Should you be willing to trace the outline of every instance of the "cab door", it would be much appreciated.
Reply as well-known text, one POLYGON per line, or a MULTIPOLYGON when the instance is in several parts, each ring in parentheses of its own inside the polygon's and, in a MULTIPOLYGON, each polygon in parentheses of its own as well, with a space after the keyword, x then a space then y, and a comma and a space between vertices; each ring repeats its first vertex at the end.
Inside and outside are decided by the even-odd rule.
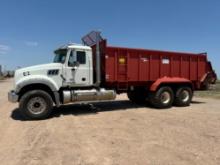
POLYGON ((65 67, 66 73, 66 82, 68 86, 86 86, 91 85, 90 82, 91 73, 90 69, 90 65, 88 56, 87 51, 83 50, 71 50, 69 53, 69 57, 66 68, 65 67))

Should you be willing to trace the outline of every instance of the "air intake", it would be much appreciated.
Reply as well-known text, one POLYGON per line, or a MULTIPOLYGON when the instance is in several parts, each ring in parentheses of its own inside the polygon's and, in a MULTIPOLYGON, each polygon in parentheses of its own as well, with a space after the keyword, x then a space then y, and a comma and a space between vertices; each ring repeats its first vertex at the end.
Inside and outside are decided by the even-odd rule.
POLYGON ((59 71, 58 69, 53 69, 55 70, 48 70, 48 73, 47 73, 49 76, 58 75, 59 71))

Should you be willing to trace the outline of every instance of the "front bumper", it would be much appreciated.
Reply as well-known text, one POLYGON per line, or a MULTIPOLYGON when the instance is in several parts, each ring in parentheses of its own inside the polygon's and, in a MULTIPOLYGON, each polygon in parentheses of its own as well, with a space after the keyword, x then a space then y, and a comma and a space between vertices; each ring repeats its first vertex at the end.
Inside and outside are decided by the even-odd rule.
POLYGON ((8 92, 8 101, 15 103, 18 101, 18 95, 14 92, 16 91, 10 90, 12 91, 8 92))

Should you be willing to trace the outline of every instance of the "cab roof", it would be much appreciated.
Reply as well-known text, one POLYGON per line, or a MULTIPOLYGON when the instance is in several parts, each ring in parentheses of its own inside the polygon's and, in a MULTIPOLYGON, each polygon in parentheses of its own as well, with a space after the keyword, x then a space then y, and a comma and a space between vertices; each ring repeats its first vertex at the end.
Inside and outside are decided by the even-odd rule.
POLYGON ((91 50, 91 47, 79 44, 71 43, 64 45, 60 47, 57 49, 55 50, 66 49, 80 49, 87 50, 91 50))

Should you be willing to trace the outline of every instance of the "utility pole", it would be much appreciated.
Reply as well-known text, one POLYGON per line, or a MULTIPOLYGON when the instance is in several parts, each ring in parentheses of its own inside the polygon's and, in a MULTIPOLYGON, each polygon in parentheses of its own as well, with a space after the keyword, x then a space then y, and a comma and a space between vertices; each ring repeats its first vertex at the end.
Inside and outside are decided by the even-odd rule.
POLYGON ((2 70, 2 65, 0 65, 0 76, 2 76, 3 75, 2 70))

